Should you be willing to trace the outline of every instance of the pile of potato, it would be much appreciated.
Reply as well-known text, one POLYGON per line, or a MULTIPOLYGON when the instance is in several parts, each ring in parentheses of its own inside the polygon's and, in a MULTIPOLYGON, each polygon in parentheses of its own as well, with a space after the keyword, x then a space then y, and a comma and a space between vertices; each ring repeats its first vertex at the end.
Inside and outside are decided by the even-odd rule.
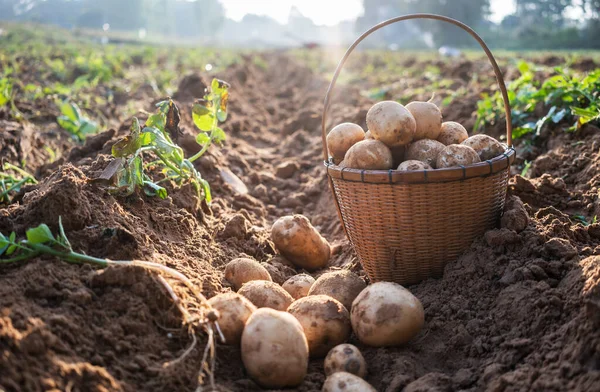
POLYGON ((309 273, 327 268, 331 254, 330 245, 303 215, 296 215, 279 218, 272 227, 271 237, 278 251, 301 271, 281 285, 274 283, 268 271, 254 259, 240 258, 230 261, 225 269, 225 278, 237 293, 231 292, 220 294, 210 299, 211 306, 219 312, 219 326, 228 344, 241 346, 241 356, 248 375, 262 387, 274 389, 294 387, 302 383, 307 372, 309 358, 324 358, 324 370, 327 378, 322 391, 376 391, 364 379, 367 373, 367 364, 358 348, 347 343, 353 333, 362 344, 378 347, 402 345, 417 335, 424 323, 424 310, 419 300, 403 287, 395 283, 381 282, 367 286, 363 279, 348 270, 338 270, 321 273, 316 280, 309 273))
POLYGON ((369 130, 365 133, 361 126, 353 123, 342 123, 333 128, 327 136, 327 145, 330 156, 335 164, 346 168, 373 170, 384 170, 395 169, 401 171, 429 170, 469 165, 494 158, 504 153, 507 146, 489 136, 480 134, 469 137, 467 130, 461 124, 454 122, 443 122, 441 110, 431 102, 412 102, 405 106, 395 101, 383 101, 372 106, 366 115, 366 122, 369 130))

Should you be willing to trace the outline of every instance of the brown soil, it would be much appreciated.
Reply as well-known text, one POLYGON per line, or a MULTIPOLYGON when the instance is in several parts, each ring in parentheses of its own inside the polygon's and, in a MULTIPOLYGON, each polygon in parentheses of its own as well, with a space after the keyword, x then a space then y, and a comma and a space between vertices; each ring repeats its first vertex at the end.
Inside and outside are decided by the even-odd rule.
MULTIPOLYGON (((126 198, 113 197, 94 180, 110 161, 110 146, 128 130, 127 121, 120 129, 99 134, 73 150, 74 142, 53 144, 65 157, 53 164, 43 164, 37 139, 51 141, 40 122, 25 126, 0 124, 10 132, 0 135, 0 150, 5 159, 16 163, 29 153, 28 169, 36 173, 41 183, 26 188, 13 204, 0 209, 0 233, 15 231, 22 237, 27 228, 44 222, 56 231, 59 215, 75 249, 100 258, 153 260, 183 272, 209 296, 231 289, 223 279, 224 264, 236 257, 251 257, 263 263, 279 284, 296 272, 275 250, 269 239, 269 226, 280 216, 297 212, 306 215, 333 245, 331 269, 342 267, 364 275, 354 253, 343 234, 321 165, 320 115, 327 81, 283 54, 266 55, 267 70, 260 68, 249 58, 218 76, 231 83, 230 118, 224 126, 229 138, 223 149, 213 148, 196 166, 211 183, 215 199, 210 214, 202 213, 191 189, 170 189, 166 200, 136 195, 126 198)), ((575 135, 551 134, 540 145, 528 178, 512 177, 509 191, 513 198, 501 226, 479 239, 457 260, 449 263, 442 279, 431 279, 409 288, 424 304, 426 319, 424 330, 406 347, 373 349, 358 344, 369 366, 368 381, 379 391, 599 391, 600 379, 600 223, 587 224, 600 214, 598 191, 600 184, 600 134, 589 128, 575 135)), ((134 268, 110 268, 103 270, 66 263, 52 258, 39 258, 27 263, 0 267, 0 391, 194 391, 206 339, 182 362, 166 368, 161 365, 180 356, 191 343, 191 337, 181 326, 182 318, 153 274, 134 268)), ((237 347, 218 346, 215 376, 220 390, 248 391, 261 389, 245 374, 237 347)), ((362 123, 370 103, 355 86, 338 87, 331 113, 331 124, 346 121, 362 123)), ((185 76, 175 97, 179 99, 184 134, 179 141, 190 154, 194 151, 191 99, 199 95, 205 76, 185 76)), ((297 391, 319 391, 325 378, 322 360, 312 360, 307 378, 297 391)), ((468 122, 473 112, 466 107, 450 118, 468 122)), ((177 293, 186 298, 186 291, 176 286, 177 293)), ((460 80, 464 74, 458 69, 453 74, 460 80)), ((481 64, 468 62, 469 70, 481 64)), ((145 109, 153 110, 150 99, 145 109)))

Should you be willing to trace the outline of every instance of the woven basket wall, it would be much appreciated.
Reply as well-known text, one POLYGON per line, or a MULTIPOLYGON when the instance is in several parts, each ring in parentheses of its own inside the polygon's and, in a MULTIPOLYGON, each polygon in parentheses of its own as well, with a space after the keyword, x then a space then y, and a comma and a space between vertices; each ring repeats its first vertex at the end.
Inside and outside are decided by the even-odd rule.
POLYGON ((515 151, 512 147, 512 124, 510 103, 501 71, 493 55, 481 37, 467 25, 448 17, 432 14, 410 14, 390 19, 371 28, 361 35, 348 49, 336 69, 325 97, 322 124, 323 155, 337 210, 347 235, 371 281, 393 281, 405 285, 412 284, 431 277, 440 277, 447 263, 454 260, 471 245, 473 241, 498 223, 503 209, 511 165, 515 158, 515 151), (359 43, 370 34, 390 24, 412 19, 432 19, 446 22, 462 28, 478 42, 492 65, 504 103, 504 109, 506 117, 507 149, 503 155, 481 163, 445 169, 402 172, 396 170, 380 171, 341 168, 332 163, 328 154, 326 142, 327 128, 327 115, 334 87, 345 62, 359 43))

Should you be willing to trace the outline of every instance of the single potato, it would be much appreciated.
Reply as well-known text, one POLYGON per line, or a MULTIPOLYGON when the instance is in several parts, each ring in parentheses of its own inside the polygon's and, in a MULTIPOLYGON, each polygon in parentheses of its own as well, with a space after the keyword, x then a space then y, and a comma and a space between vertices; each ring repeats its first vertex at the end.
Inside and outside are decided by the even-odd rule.
POLYGON ((346 167, 357 169, 374 170, 387 170, 393 167, 393 157, 390 148, 386 146, 383 142, 376 140, 364 140, 353 145, 346 153, 344 160, 346 167))
POLYGON ((441 151, 445 148, 445 145, 440 142, 436 140, 427 139, 423 139, 412 143, 409 147, 406 153, 405 158, 407 160, 414 160, 421 161, 434 168, 436 164, 437 157, 441 151))
POLYGON ((455 144, 445 147, 439 154, 436 163, 436 168, 448 168, 463 165, 468 165, 480 162, 479 156, 475 150, 468 146, 455 144))
POLYGON ((344 342, 349 338, 351 331, 350 316, 348 310, 338 301, 326 295, 312 295, 300 299, 291 304, 287 311, 297 319, 303 327, 309 346, 309 353, 311 357, 320 357, 324 356, 335 346, 344 342))
POLYGON ((409 143, 413 140, 416 130, 416 121, 412 114, 402 105, 394 101, 382 101, 372 106, 367 113, 366 120, 368 128, 375 139, 381 141, 390 147, 405 145, 409 143))
POLYGON ((424 323, 424 312, 421 302, 411 293, 401 285, 389 282, 378 282, 369 286, 359 294, 353 303, 351 313, 351 321, 354 332, 360 341, 364 344, 376 347, 401 345, 407 342, 419 333, 424 323))
POLYGON ((286 312, 282 312, 267 308, 262 308, 254 312, 248 320, 244 329, 241 340, 241 354, 244 365, 250 377, 264 388, 277 389, 296 387, 302 383, 306 375, 308 366, 308 344, 301 325, 296 318, 286 312))
POLYGON ((367 287, 363 279, 348 270, 339 270, 322 274, 314 283, 308 293, 309 296, 318 295, 327 295, 339 301, 349 310, 351 307, 352 303, 361 291, 367 287))
POLYGON ((324 366, 325 374, 328 376, 336 372, 348 372, 364 379, 366 377, 367 371, 366 361, 358 348, 354 345, 345 343, 337 346, 330 350, 325 359, 324 366))
POLYGON ((283 283, 282 288, 285 290, 296 300, 307 296, 310 289, 316 280, 311 276, 307 274, 299 274, 291 277, 283 283))
POLYGON ((220 316, 218 320, 219 326, 225 338, 225 344, 232 345, 239 345, 243 331, 247 320, 257 308, 247 298, 235 293, 222 293, 213 297, 208 300, 208 304, 214 309, 218 311, 220 316))
POLYGON ((415 101, 406 105, 406 109, 412 114, 416 122, 416 129, 414 137, 414 140, 429 139, 436 139, 440 136, 442 121, 442 114, 439 108, 434 104, 430 102, 425 102, 415 101))
POLYGON ((293 301, 293 299, 290 294, 277 284, 272 282, 256 280, 245 283, 238 292, 238 294, 242 295, 252 302, 256 307, 261 308, 265 307, 274 309, 276 310, 285 311, 293 301))
POLYGON ((408 160, 403 162, 398 166, 397 170, 400 171, 413 171, 432 170, 432 167, 427 164, 427 163, 417 160, 408 160))
POLYGON ((371 386, 371 385, 361 378, 350 373, 344 372, 336 372, 327 378, 322 388, 322 392, 376 392, 376 389, 371 386))
POLYGON ((478 154, 481 160, 484 161, 492 159, 503 154, 506 149, 504 145, 492 137, 487 135, 479 134, 470 137, 465 140, 460 144, 468 146, 474 149, 478 154))
POLYGON ((280 217, 273 225, 271 232, 271 238, 275 246, 284 257, 298 267, 306 269, 308 271, 314 271, 325 267, 330 259, 330 245, 311 224, 307 218, 301 215, 280 217))
POLYGON ((238 258, 231 261, 226 265, 225 272, 225 279, 233 286, 236 291, 245 283, 254 280, 260 280, 273 281, 268 271, 256 261, 248 258, 238 258))
POLYGON ((358 142, 365 139, 365 132, 359 125, 352 123, 343 123, 334 127, 328 134, 326 140, 327 145, 330 155, 336 160, 342 160, 349 148, 358 142))
POLYGON ((439 136, 437 140, 447 146, 454 144, 459 144, 468 138, 468 133, 466 129, 460 123, 450 121, 442 123, 441 131, 439 136))

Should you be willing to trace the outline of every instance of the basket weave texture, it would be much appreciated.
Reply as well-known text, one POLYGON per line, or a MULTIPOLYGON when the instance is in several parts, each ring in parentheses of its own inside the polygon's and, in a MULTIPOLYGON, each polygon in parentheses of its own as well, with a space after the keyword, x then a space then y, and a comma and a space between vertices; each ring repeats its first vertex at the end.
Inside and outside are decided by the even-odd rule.
POLYGON ((515 152, 512 146, 512 135, 510 106, 502 74, 491 52, 480 37, 469 27, 453 19, 433 14, 412 14, 391 19, 371 28, 357 39, 349 48, 339 64, 326 95, 322 122, 323 152, 329 180, 338 212, 346 233, 371 281, 391 281, 406 285, 417 283, 428 278, 441 276, 446 263, 454 260, 471 245, 474 240, 498 224, 503 209, 511 164, 515 158, 515 152), (465 167, 411 172, 358 170, 341 168, 330 161, 326 145, 326 116, 329 108, 331 92, 346 60, 354 48, 371 33, 390 24, 405 20, 419 18, 441 20, 463 28, 480 43, 493 66, 504 101, 507 127, 507 143, 509 147, 503 155, 494 159, 465 167))

